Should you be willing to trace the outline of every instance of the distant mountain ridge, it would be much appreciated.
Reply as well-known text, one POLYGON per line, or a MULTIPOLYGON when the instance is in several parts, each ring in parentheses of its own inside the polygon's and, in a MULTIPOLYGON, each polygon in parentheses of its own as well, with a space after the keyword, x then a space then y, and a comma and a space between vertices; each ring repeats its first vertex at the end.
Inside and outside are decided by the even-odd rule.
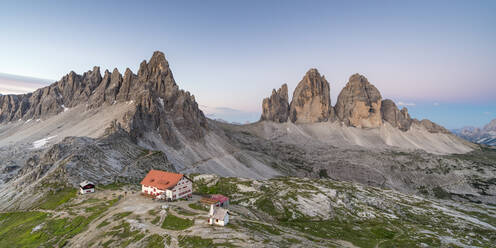
POLYGON ((492 146, 496 146, 496 119, 493 119, 492 121, 481 128, 473 127, 466 127, 459 129, 453 130, 453 133, 460 137, 472 142, 492 146))

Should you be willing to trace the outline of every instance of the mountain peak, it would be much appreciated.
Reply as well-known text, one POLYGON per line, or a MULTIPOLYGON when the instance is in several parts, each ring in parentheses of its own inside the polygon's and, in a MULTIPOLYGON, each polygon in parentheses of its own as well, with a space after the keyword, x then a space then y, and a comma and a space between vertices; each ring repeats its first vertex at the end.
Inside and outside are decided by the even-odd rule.
POLYGON ((317 69, 311 68, 305 75, 295 89, 290 106, 290 115, 289 117, 292 122, 307 123, 319 122, 328 120, 333 114, 330 96, 330 86, 325 77, 321 76, 317 69))
POLYGON ((496 119, 493 119, 491 122, 486 125, 485 125, 483 129, 486 131, 496 131, 496 119))
POLYGON ((150 60, 147 65, 149 70, 153 73, 156 71, 158 71, 163 72, 168 70, 169 69, 169 65, 168 62, 165 57, 164 53, 160 51, 155 51, 152 56, 150 60))
POLYGON ((397 106, 393 101, 389 99, 386 99, 382 101, 381 106, 381 111, 382 119, 385 121, 389 123, 394 127, 398 128, 403 131, 405 131, 409 130, 412 123, 412 119, 411 119, 409 114, 407 108, 403 107, 400 111, 397 106))
POLYGON ((310 68, 306 73, 306 75, 319 75, 320 77, 320 74, 318 70, 319 69, 314 68, 310 68))
POLYGON ((268 120, 282 123, 287 121, 289 115, 289 111, 288 92, 287 84, 283 84, 277 91, 274 88, 270 97, 264 99, 262 104, 263 112, 260 120, 268 120))
POLYGON ((380 112, 382 97, 378 90, 374 85, 370 84, 366 77, 357 73, 349 77, 349 81, 340 93, 338 97, 335 109, 338 116, 345 124, 357 127, 379 127, 382 123, 381 110, 380 112))
POLYGON ((354 73, 356 74, 351 75, 349 79, 349 83, 362 82, 364 82, 369 83, 367 78, 364 76, 358 73, 354 73))

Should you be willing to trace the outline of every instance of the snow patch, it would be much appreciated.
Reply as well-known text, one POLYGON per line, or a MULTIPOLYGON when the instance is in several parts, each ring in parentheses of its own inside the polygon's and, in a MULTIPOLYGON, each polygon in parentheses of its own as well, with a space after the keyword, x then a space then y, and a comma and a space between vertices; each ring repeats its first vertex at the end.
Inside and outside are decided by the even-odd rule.
POLYGON ((61 107, 65 110, 62 112, 65 112, 69 110, 70 109, 64 106, 66 105, 61 105, 61 107))
POLYGON ((38 231, 44 226, 44 223, 40 224, 36 226, 32 229, 31 233, 38 231))
POLYGON ((164 99, 162 98, 158 98, 158 100, 162 107, 164 107, 164 99))
POLYGON ((36 149, 40 148, 46 145, 49 141, 50 140, 56 137, 57 135, 53 136, 52 136, 38 140, 33 142, 33 148, 36 149))

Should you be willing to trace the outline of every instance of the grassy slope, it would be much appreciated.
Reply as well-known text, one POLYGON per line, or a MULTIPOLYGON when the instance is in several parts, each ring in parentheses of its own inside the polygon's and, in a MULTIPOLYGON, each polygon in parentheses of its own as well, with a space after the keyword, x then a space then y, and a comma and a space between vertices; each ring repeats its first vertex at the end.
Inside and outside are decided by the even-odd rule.
POLYGON ((64 246, 68 240, 87 229, 87 226, 104 212, 111 206, 117 202, 117 198, 105 201, 94 201, 91 206, 84 209, 84 213, 75 214, 72 210, 77 209, 77 206, 71 206, 66 204, 76 196, 76 189, 63 187, 53 192, 48 194, 44 201, 38 206, 31 211, 6 213, 0 214, 0 247, 38 247, 43 244, 48 247, 57 246, 64 246), (65 211, 69 212, 69 217, 55 217, 51 211, 46 210, 65 211))
MULTIPOLYGON (((310 246, 314 244, 330 244, 337 240, 344 240, 360 247, 419 247, 423 244, 433 247, 450 247, 467 246, 490 247, 496 242, 496 229, 466 219, 474 218, 490 225, 496 225, 496 208, 478 204, 430 200, 398 193, 398 192, 325 179, 281 178, 264 181, 258 181, 235 178, 208 177, 195 182, 195 192, 200 193, 221 193, 231 197, 231 203, 249 209, 256 216, 239 213, 227 227, 233 232, 249 234, 258 242, 263 239, 263 244, 274 246, 288 246, 292 244, 305 242, 310 246)), ((106 210, 118 201, 116 194, 112 199, 97 199, 89 198, 81 202, 74 201, 74 190, 61 188, 50 195, 37 208, 27 212, 0 213, 0 247, 38 247, 42 244, 46 247, 62 246, 73 237, 87 229, 89 224, 101 217, 106 210), (55 212, 68 214, 56 217, 55 212)), ((129 212, 118 212, 103 220, 97 227, 103 233, 93 242, 99 247, 125 247, 131 244, 138 244, 143 247, 162 247, 163 242, 170 243, 170 236, 149 234, 140 230, 134 230, 123 218, 140 219, 129 212)), ((169 213, 162 223, 158 223, 157 212, 149 210, 150 220, 157 219, 155 225, 164 227, 164 233, 170 230, 188 232, 194 224, 193 220, 177 216, 169 213)), ((184 234, 176 239, 180 247, 193 247, 216 246, 231 247, 231 243, 219 243, 210 238, 184 234)), ((177 213, 186 213, 188 210, 178 208, 177 213)), ((198 206, 192 203, 193 209, 198 206)))
POLYGON ((172 230, 184 230, 194 225, 194 220, 186 219, 181 218, 169 213, 164 219, 164 220, 161 226, 162 228, 172 230))
MULTIPOLYGON (((194 186, 199 193, 221 193, 234 198, 233 202, 250 208, 261 216, 267 216, 272 220, 267 222, 321 239, 338 239, 348 241, 359 247, 417 247, 423 244, 436 247, 448 246, 455 247, 463 245, 489 247, 496 242, 496 226, 491 229, 466 220, 462 217, 451 215, 439 207, 446 207, 450 210, 456 211, 456 215, 463 215, 468 218, 472 217, 491 224, 496 220, 496 211, 487 208, 483 205, 467 204, 466 208, 483 208, 481 212, 467 211, 460 211, 455 208, 444 206, 443 202, 432 201, 413 196, 404 195, 393 191, 355 185, 350 183, 338 182, 330 180, 323 180, 295 178, 280 178, 262 182, 253 187, 256 191, 248 192, 240 192, 237 185, 254 186, 254 182, 232 178, 221 178, 212 180, 198 180, 194 186), (323 198, 332 205, 328 210, 332 214, 319 216, 309 216, 304 209, 319 208, 315 195, 323 198)), ((265 226, 245 224, 243 226, 255 232, 269 232, 272 227, 272 234, 277 234, 278 230, 269 224, 265 226)))

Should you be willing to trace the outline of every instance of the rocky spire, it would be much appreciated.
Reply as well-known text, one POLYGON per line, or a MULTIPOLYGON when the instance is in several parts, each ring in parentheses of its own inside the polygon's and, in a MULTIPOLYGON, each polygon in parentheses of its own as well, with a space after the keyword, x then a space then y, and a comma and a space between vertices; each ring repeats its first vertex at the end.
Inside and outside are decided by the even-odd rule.
POLYGON ((289 117, 292 122, 301 123, 310 123, 326 121, 333 117, 333 110, 331 105, 330 92, 330 87, 325 77, 320 75, 317 69, 310 69, 297 86, 293 94, 293 97, 290 106, 290 110, 289 117))
POLYGON ((141 83, 145 82, 149 83, 152 90, 158 93, 161 97, 165 98, 169 98, 173 97, 178 94, 179 88, 176 83, 173 77, 172 71, 170 69, 169 64, 165 57, 164 53, 159 51, 155 51, 149 62, 143 61, 140 65, 138 73, 138 79, 141 83))
POLYGON ((359 74, 355 74, 350 77, 349 81, 339 94, 335 108, 336 113, 339 119, 349 126, 360 127, 379 127, 382 123, 381 112, 381 102, 382 98, 380 92, 371 84, 368 81, 365 77, 359 74))
POLYGON ((385 121, 389 123, 394 127, 396 127, 403 131, 405 131, 409 130, 412 123, 412 118, 411 120, 409 113, 408 115, 408 110, 405 106, 401 110, 401 112, 393 101, 389 99, 386 99, 382 101, 381 106, 381 111, 382 119, 385 121))
MULTIPOLYGON (((199 108, 193 96, 187 91, 180 90, 175 81, 164 54, 159 51, 155 51, 148 63, 144 61, 141 63, 136 80, 141 88, 128 94, 134 95, 140 92, 138 96, 133 96, 137 105, 137 112, 135 116, 140 117, 133 120, 135 136, 139 136, 142 130, 153 130, 157 129, 166 143, 177 143, 178 139, 170 127, 171 123, 187 138, 198 140, 204 136, 207 125, 207 121, 203 113, 199 108), (155 124, 150 126, 150 122, 155 124)), ((133 80, 133 85, 136 84, 133 80)))
POLYGON ((122 79, 122 84, 120 88, 119 92, 117 96, 117 100, 124 101, 126 101, 130 99, 129 96, 131 90, 134 85, 133 84, 134 81, 136 77, 129 68, 126 68, 126 70, 122 79))
POLYGON ((163 52, 159 51, 155 51, 152 56, 147 66, 148 69, 151 74, 160 73, 169 71, 169 66, 168 62, 165 58, 165 56, 163 52))
POLYGON ((108 87, 106 87, 105 92, 105 101, 110 104, 112 104, 116 103, 117 96, 121 87, 121 86, 123 79, 117 68, 115 68, 111 74, 110 77, 110 81, 108 87))
POLYGON ((288 90, 287 84, 283 84, 277 91, 274 88, 270 97, 264 99, 262 104, 263 112, 260 120, 267 120, 282 123, 288 120, 289 113, 288 90))

